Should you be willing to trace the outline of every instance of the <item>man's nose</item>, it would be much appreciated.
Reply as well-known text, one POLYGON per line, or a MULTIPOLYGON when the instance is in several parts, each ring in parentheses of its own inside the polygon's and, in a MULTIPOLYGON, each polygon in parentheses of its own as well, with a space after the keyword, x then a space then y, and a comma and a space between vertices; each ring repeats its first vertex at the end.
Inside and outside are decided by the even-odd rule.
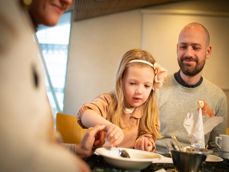
POLYGON ((192 57, 194 53, 194 51, 192 47, 190 46, 188 46, 185 52, 185 56, 189 56, 192 57))

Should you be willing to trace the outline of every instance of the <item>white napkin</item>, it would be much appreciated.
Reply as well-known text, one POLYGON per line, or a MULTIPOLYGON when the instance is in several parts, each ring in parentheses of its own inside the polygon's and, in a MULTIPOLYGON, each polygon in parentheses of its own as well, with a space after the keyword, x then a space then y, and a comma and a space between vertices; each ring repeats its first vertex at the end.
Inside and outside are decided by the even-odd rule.
POLYGON ((184 126, 189 136, 192 134, 193 127, 194 123, 194 118, 193 120, 194 116, 193 113, 188 112, 186 118, 184 120, 183 126, 184 126))
POLYGON ((197 117, 195 117, 193 113, 187 113, 187 115, 184 121, 184 124, 183 124, 190 138, 190 141, 192 145, 198 148, 205 148, 205 142, 204 135, 212 131, 212 129, 222 122, 223 122, 223 118, 221 117, 217 117, 215 116, 211 117, 208 119, 203 123, 202 113, 202 109, 200 108, 199 108, 197 117))
POLYGON ((190 141, 193 146, 197 148, 205 148, 204 128, 203 125, 202 110, 203 109, 199 108, 197 117, 194 117, 193 113, 188 113, 184 121, 184 124, 183 124, 186 130, 187 131, 190 138, 190 141))
POLYGON ((203 123, 202 110, 200 107, 198 111, 198 116, 195 124, 194 133, 193 131, 194 135, 194 141, 193 145, 194 144, 198 147, 199 145, 199 148, 205 148, 205 143, 204 130, 203 123))

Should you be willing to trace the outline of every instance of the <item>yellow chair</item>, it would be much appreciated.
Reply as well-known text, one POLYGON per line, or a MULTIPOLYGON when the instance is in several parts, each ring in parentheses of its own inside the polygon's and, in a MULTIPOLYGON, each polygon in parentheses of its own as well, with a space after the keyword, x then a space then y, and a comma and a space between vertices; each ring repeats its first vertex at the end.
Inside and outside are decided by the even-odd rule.
POLYGON ((229 134, 229 128, 227 128, 227 132, 226 132, 228 136, 229 134))
POLYGON ((56 130, 60 133, 62 137, 62 141, 65 143, 69 143, 74 144, 72 143, 79 144, 83 137, 86 130, 87 129, 84 129, 78 124, 77 119, 75 116, 68 114, 66 114, 59 112, 56 115, 56 130))

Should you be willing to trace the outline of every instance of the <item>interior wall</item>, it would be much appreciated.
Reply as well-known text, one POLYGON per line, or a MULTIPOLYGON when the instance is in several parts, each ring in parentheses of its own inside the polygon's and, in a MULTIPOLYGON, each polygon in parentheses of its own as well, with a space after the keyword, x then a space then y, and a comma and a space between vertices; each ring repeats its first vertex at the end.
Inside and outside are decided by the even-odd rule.
MULTIPOLYGON (((229 89, 224 89, 224 93, 226 94, 227 98, 228 107, 229 107, 229 89)), ((227 125, 229 129, 229 111, 228 113, 228 116, 227 125)), ((228 110, 229 110, 229 109, 228 109, 228 110)))
MULTIPOLYGON (((179 33, 181 29, 185 25, 191 22, 199 22, 206 26, 210 33, 211 37, 212 53, 211 58, 207 60, 205 67, 203 71, 203 75, 221 88, 222 88, 227 97, 228 102, 229 100, 229 78, 227 75, 229 72, 228 64, 229 66, 229 58, 227 57, 229 52, 229 31, 229 10, 225 10, 224 7, 229 5, 229 3, 224 0, 222 4, 211 1, 211 4, 205 6, 199 2, 195 3, 186 2, 182 3, 177 3, 177 6, 165 5, 160 7, 147 9, 142 11, 143 15, 142 44, 142 48, 147 50, 151 52, 162 66, 169 70, 167 71, 171 74, 175 72, 179 69, 177 62, 176 55, 176 46, 179 33), (210 9, 215 6, 216 11, 210 9), (222 10, 219 9, 222 5, 222 10)), ((229 111, 228 114, 228 118, 227 122, 229 128, 229 111)), ((228 106, 229 108, 229 101, 228 106)))
POLYGON ((229 78, 225 74, 229 73, 229 59, 228 57, 229 51, 228 47, 229 43, 229 13, 228 15, 217 13, 208 12, 203 13, 198 11, 185 11, 181 12, 176 10, 144 10, 143 13, 143 30, 142 34, 143 36, 142 45, 143 49, 151 51, 161 64, 166 68, 167 68, 169 73, 173 73, 177 71, 178 67, 176 55, 176 46, 179 33, 182 28, 187 24, 191 22, 199 22, 208 28, 211 36, 212 54, 210 58, 206 62, 205 67, 203 71, 203 75, 207 78, 212 81, 220 87, 224 89, 229 89, 229 78))
MULTIPOLYGON (((226 56, 229 52, 229 38, 227 30, 229 30, 228 13, 222 17, 216 12, 208 11, 208 4, 201 5, 197 2, 188 3, 182 2, 163 6, 150 8, 148 12, 140 10, 141 9, 127 12, 100 17, 73 23, 72 30, 70 54, 68 65, 64 105, 64 112, 69 113, 75 113, 83 103, 89 101, 101 93, 112 90, 114 86, 114 82, 116 71, 122 55, 128 50, 134 48, 143 48, 151 52, 162 65, 168 68, 170 73, 177 71, 176 54, 176 40, 178 35, 178 31, 187 23, 192 20, 197 20, 209 26, 212 37, 213 49, 213 56, 207 63, 204 75, 227 91, 229 87, 229 80, 226 76, 229 70, 227 66, 229 62, 226 56), (183 7, 191 8, 202 7, 202 11, 213 14, 210 16, 188 14, 170 14, 166 17, 160 14, 152 13, 152 11, 159 10, 165 11, 166 9, 173 10, 183 7), (206 17, 212 19, 207 22, 204 20, 206 17), (177 17, 181 17, 183 20, 177 20, 177 17)), ((216 6, 219 4, 211 4, 210 6, 216 6)))
POLYGON ((134 48, 139 48, 141 45, 141 14, 139 10, 135 10, 133 11, 127 12, 95 18, 73 23, 70 45, 70 55, 68 63, 68 69, 67 74, 65 95, 64 104, 64 112, 74 114, 83 103, 91 100, 103 92, 111 91, 114 86, 114 80, 121 57, 127 50, 134 48))

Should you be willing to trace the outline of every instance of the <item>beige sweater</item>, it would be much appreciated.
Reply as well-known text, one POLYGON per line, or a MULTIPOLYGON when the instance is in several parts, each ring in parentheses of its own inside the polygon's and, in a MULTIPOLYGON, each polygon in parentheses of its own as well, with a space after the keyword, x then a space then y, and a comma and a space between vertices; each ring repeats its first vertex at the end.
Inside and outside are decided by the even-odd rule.
MULTIPOLYGON (((142 118, 143 114, 143 108, 142 106, 137 108, 131 113, 127 113, 123 112, 122 117, 122 122, 124 125, 123 131, 124 133, 124 139, 120 145, 118 146, 125 147, 133 147, 137 138, 139 137, 140 119, 142 118)), ((80 109, 77 115, 77 116, 79 119, 80 120, 84 112, 89 109, 94 111, 99 115, 100 115, 106 119, 109 120, 112 114, 108 114, 108 107, 111 102, 112 101, 113 101, 111 94, 113 93, 106 93, 101 95, 89 103, 85 103, 80 109)), ((147 137, 152 141, 150 142, 154 142, 152 135, 153 134, 147 133, 143 135, 147 137)))

